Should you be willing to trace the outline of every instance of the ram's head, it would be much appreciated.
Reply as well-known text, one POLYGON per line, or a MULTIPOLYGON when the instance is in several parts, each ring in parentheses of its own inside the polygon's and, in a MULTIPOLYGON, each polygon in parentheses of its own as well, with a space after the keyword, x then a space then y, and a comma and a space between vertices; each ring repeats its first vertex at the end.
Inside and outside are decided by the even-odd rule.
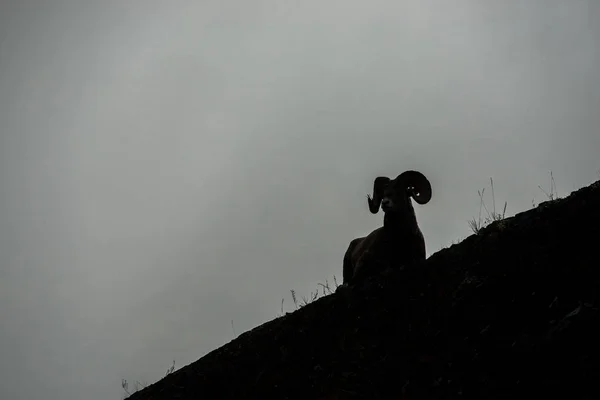
POLYGON ((377 177, 374 182, 373 195, 372 199, 368 194, 368 204, 370 212, 374 214, 378 212, 380 207, 385 213, 390 212, 401 212, 411 206, 410 198, 412 197, 417 203, 423 205, 430 201, 432 194, 431 184, 423 174, 417 171, 405 171, 392 180, 387 177, 377 177))

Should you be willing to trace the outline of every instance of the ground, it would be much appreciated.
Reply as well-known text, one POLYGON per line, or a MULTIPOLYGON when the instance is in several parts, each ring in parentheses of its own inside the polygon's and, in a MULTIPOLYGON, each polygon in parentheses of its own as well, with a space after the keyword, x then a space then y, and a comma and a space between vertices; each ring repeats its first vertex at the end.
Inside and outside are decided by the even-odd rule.
POLYGON ((355 287, 345 288, 247 332, 189 365, 131 396, 129 400, 190 399, 485 399, 543 398, 596 399, 600 394, 600 347, 595 345, 600 335, 600 264, 595 252, 600 236, 600 185, 599 181, 564 198, 543 203, 533 209, 491 224, 462 242, 438 252, 422 263, 386 271, 355 287))

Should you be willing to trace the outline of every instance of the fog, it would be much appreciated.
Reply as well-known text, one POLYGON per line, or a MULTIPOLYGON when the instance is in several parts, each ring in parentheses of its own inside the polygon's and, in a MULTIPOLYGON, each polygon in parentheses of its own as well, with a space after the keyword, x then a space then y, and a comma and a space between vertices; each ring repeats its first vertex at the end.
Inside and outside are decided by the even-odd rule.
POLYGON ((282 312, 295 310, 289 290, 306 297, 321 283, 341 278, 343 254, 350 240, 382 225, 382 214, 369 214, 365 200, 377 175, 395 176, 407 169, 418 169, 431 180, 434 195, 430 204, 415 207, 429 255, 471 234, 467 221, 479 213, 478 191, 485 187, 486 205, 492 204, 489 178, 493 178, 496 208, 507 202, 507 217, 547 199, 551 170, 561 197, 600 178, 600 46, 600 3, 593 1, 445 1, 441 0, 369 1, 128 1, 8 0, 0 6, 0 399, 122 399, 121 379, 151 383, 161 378, 174 359, 177 370, 282 312))

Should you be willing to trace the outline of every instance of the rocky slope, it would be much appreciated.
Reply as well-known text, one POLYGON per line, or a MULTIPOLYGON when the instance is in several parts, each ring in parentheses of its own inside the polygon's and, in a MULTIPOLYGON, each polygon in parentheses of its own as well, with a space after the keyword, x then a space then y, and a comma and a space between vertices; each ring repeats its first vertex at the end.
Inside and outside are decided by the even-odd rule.
POLYGON ((492 224, 458 244, 440 251, 421 264, 400 270, 387 271, 357 287, 342 289, 293 312, 262 325, 133 395, 129 400, 197 399, 512 399, 526 396, 534 398, 600 399, 600 350, 596 343, 600 337, 600 263, 595 251, 600 242, 600 181, 571 194, 566 198, 543 203, 534 209, 492 224))

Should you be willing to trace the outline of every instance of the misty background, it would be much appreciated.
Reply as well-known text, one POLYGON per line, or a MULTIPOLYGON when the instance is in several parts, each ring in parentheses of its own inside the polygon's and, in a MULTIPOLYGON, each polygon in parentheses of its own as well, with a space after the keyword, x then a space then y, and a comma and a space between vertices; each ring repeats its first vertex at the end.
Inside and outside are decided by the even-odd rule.
POLYGON ((201 1, 129 1, 7 0, 0 5, 0 398, 8 400, 64 399, 122 399, 121 379, 155 383, 175 360, 177 370, 282 312, 294 310, 290 289, 305 297, 320 283, 342 275, 342 257, 350 240, 382 225, 382 214, 370 215, 365 202, 375 177, 417 168, 433 183, 433 199, 428 205, 415 207, 429 255, 471 234, 467 221, 479 213, 478 191, 485 187, 486 203, 491 205, 489 178, 493 177, 497 208, 507 200, 507 217, 548 199, 537 185, 549 191, 551 170, 561 197, 600 178, 600 3, 594 0, 484 1, 407 0, 201 1))

